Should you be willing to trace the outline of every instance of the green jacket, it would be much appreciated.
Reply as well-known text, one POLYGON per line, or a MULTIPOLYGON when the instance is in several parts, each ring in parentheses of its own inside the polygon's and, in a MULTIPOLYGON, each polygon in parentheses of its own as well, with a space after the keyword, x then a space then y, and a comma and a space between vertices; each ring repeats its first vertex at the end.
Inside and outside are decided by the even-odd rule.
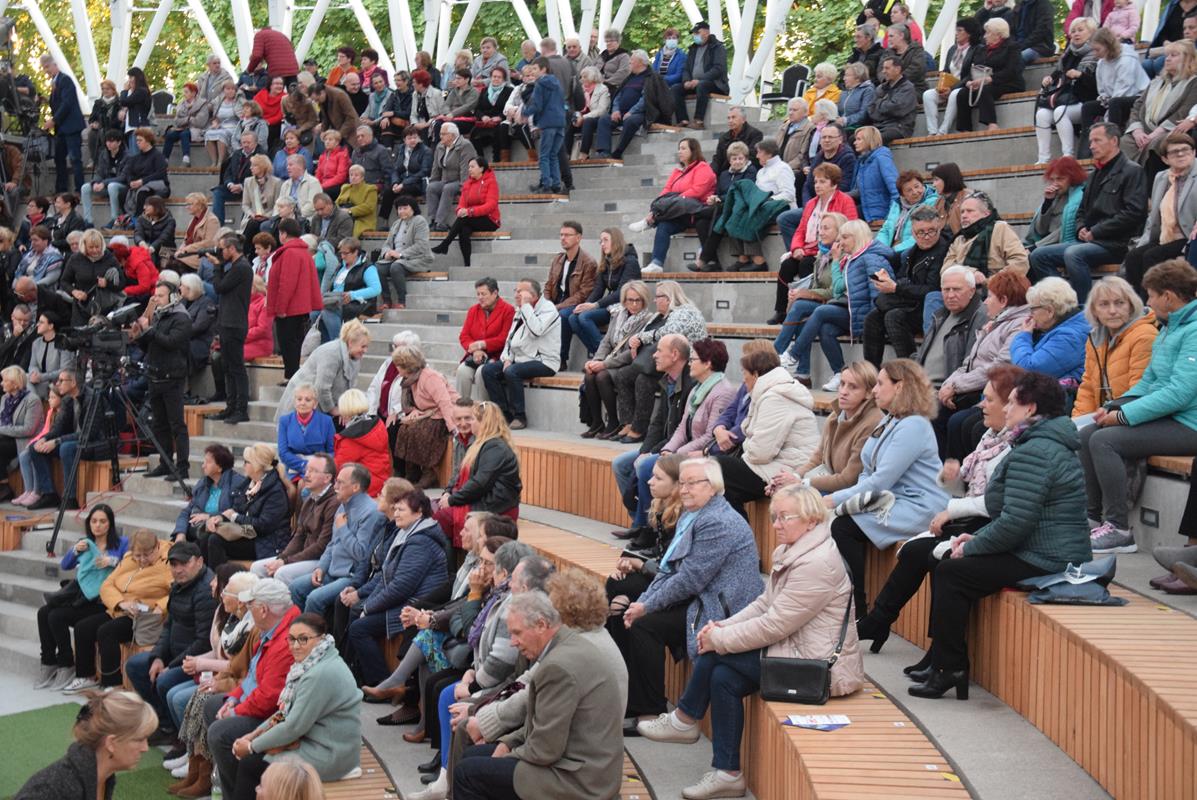
POLYGON ((1091 561, 1090 534, 1086 520, 1086 497, 1083 473, 1077 452, 1080 446, 1079 435, 1070 418, 1062 416, 1043 420, 1031 426, 1015 441, 1009 453, 997 466, 986 490, 984 502, 992 520, 964 545, 963 552, 967 556, 1007 553, 1051 573, 1063 571, 1068 563, 1079 564, 1091 561))
POLYGON ((758 188, 752 181, 735 181, 724 199, 722 213, 715 223, 713 231, 745 241, 760 241, 765 227, 773 223, 777 216, 788 208, 787 202, 779 200, 773 200, 769 194, 758 188))
MULTIPOLYGON (((361 735, 360 709, 362 696, 352 673, 335 648, 329 648, 323 656, 298 682, 293 702, 286 718, 258 736, 252 743, 254 752, 263 752, 298 742, 298 749, 284 751, 311 764, 324 782, 338 780, 360 765, 361 735)), ((272 761, 278 756, 268 755, 265 760, 272 761)))
POLYGON ((1197 299, 1170 314, 1152 347, 1151 359, 1140 380, 1126 392, 1125 397, 1134 399, 1120 407, 1130 425, 1136 425, 1162 418, 1171 417, 1191 429, 1197 430, 1197 299))

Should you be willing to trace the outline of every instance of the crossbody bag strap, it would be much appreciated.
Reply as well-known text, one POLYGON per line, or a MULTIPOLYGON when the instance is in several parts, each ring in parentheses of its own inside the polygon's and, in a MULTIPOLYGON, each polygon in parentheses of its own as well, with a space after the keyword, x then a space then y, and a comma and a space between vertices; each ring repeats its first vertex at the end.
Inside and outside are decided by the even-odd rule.
MULTIPOLYGON (((832 655, 828 660, 828 665, 830 666, 835 664, 842 650, 846 637, 847 630, 851 620, 851 615, 853 604, 853 596, 850 592, 838 640, 834 651, 832 655)), ((844 565, 848 575, 851 579, 851 572, 845 560, 844 565)))

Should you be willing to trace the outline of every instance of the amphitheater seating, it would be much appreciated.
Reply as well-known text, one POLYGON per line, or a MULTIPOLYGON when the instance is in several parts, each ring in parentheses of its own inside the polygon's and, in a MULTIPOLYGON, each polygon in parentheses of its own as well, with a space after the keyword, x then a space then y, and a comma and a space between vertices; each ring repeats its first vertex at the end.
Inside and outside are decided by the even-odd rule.
MULTIPOLYGON (((797 798, 835 798, 861 800, 868 798, 912 798, 945 800, 968 797, 968 792, 938 749, 897 705, 871 684, 851 697, 832 699, 825 707, 766 702, 755 695, 747 699, 746 733, 742 747, 744 768, 752 791, 759 800, 793 800, 797 798), (833 732, 809 731, 781 724, 790 714, 846 714, 851 720, 851 725, 833 732)), ((620 550, 608 545, 548 526, 522 522, 520 537, 560 567, 574 566, 603 578, 613 569, 620 550)), ((676 701, 688 676, 688 665, 675 663, 667 657, 667 692, 676 701)))

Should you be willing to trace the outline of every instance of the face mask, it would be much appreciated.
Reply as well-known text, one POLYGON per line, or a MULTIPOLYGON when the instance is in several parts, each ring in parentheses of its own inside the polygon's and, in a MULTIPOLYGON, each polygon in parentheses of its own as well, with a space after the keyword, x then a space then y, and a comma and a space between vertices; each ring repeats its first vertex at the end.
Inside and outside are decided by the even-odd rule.
POLYGON ((665 47, 668 49, 677 49, 679 42, 677 38, 667 38, 664 42, 665 47))
POLYGON ((694 34, 692 37, 694 44, 701 46, 704 43, 700 34, 694 34))

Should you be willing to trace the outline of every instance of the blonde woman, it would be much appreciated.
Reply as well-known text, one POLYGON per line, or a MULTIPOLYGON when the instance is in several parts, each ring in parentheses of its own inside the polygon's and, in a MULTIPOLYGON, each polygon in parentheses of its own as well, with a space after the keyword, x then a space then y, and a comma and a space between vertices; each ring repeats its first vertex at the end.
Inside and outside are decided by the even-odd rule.
POLYGON ((341 430, 335 437, 333 453, 336 463, 342 465, 353 463, 361 464, 370 472, 371 480, 367 493, 372 497, 377 497, 392 470, 389 442, 385 422, 372 413, 367 395, 359 389, 351 388, 339 395, 337 406, 341 430))
POLYGON ((636 370, 629 342, 648 322, 652 314, 649 310, 652 295, 644 281, 631 280, 619 289, 620 303, 602 340, 594 351, 594 357, 586 362, 584 369, 585 398, 590 411, 590 428, 582 434, 582 438, 612 438, 622 427, 631 425, 634 410, 633 393, 620 394, 616 387, 616 376, 624 371, 636 370), (606 424, 602 421, 606 409, 606 424))
POLYGON ((520 497, 522 490, 518 455, 505 418, 500 408, 492 401, 483 401, 476 406, 477 419, 473 442, 463 458, 461 470, 454 480, 452 488, 441 496, 434 518, 451 538, 454 548, 461 548, 461 532, 467 513, 474 511, 486 511, 518 520, 520 497))
POLYGON ((865 443, 861 453, 862 471, 856 483, 824 496, 824 504, 837 514, 830 527, 836 544, 850 569, 854 583, 858 617, 866 612, 864 564, 868 544, 883 549, 928 529, 934 515, 945 508, 950 495, 936 482, 942 466, 931 421, 937 407, 934 391, 923 367, 909 359, 896 359, 883 364, 872 396, 884 417, 865 443))
POLYGON ((210 533, 217 534, 207 537, 207 564, 213 569, 230 560, 246 560, 251 561, 274 558, 290 540, 291 504, 296 491, 286 476, 285 466, 279 463, 275 447, 258 442, 243 449, 244 472, 250 483, 244 492, 234 492, 232 507, 217 516, 210 517, 206 524, 210 533))
POLYGON ((293 393, 297 387, 306 384, 312 385, 317 391, 317 407, 331 416, 338 416, 337 401, 341 394, 356 384, 361 362, 370 342, 370 333, 364 323, 356 319, 345 322, 340 331, 339 338, 316 347, 303 364, 291 377, 280 401, 275 417, 276 421, 294 409, 293 393))
POLYGON ((1153 79, 1134 104, 1120 144, 1122 154, 1146 169, 1148 184, 1163 167, 1161 151, 1164 139, 1173 129, 1188 133, 1195 124, 1191 110, 1197 102, 1197 53, 1192 42, 1184 39, 1164 45, 1165 60, 1162 72, 1153 79))
POLYGON ((1074 418, 1093 413, 1099 408, 1120 397, 1140 380, 1151 359, 1152 348, 1158 334, 1154 313, 1145 307, 1129 282, 1117 276, 1109 276, 1095 283, 1087 298, 1084 314, 1091 327, 1085 349, 1085 369, 1073 406, 1072 414, 1074 418))
POLYGON ((610 322, 612 315, 611 308, 622 301, 622 287, 629 282, 640 278, 640 264, 635 247, 626 243, 621 230, 617 227, 602 229, 599 237, 600 253, 596 278, 594 287, 586 301, 574 307, 571 313, 563 318, 563 324, 568 324, 574 333, 585 345, 588 353, 596 353, 603 336, 598 326, 610 322))
POLYGON ((148 738, 157 728, 158 718, 153 708, 136 694, 128 691, 113 691, 90 696, 78 713, 72 732, 74 740, 64 757, 33 775, 16 794, 17 800, 92 800, 113 797, 116 785, 116 773, 134 769, 148 749, 148 738))
MULTIPOLYGON (((36 435, 42 426, 44 415, 41 400, 38 394, 30 389, 26 372, 19 366, 13 365, 0 370, 0 386, 4 393, 0 403, 0 465, 13 466, 20 452, 28 447, 31 438, 36 435)), ((4 476, 4 483, 0 485, 0 496, 10 499, 14 496, 8 485, 6 468, 4 476)))
POLYGON ((281 757, 272 762, 262 775, 258 788, 258 800, 323 800, 324 794, 319 776, 311 765, 296 758, 288 757, 281 757))
POLYGON ((250 239, 257 233, 262 223, 270 218, 273 213, 275 204, 279 196, 282 181, 274 175, 270 158, 266 155, 259 153, 250 158, 250 178, 244 182, 242 202, 242 215, 239 226, 240 230, 250 239))

